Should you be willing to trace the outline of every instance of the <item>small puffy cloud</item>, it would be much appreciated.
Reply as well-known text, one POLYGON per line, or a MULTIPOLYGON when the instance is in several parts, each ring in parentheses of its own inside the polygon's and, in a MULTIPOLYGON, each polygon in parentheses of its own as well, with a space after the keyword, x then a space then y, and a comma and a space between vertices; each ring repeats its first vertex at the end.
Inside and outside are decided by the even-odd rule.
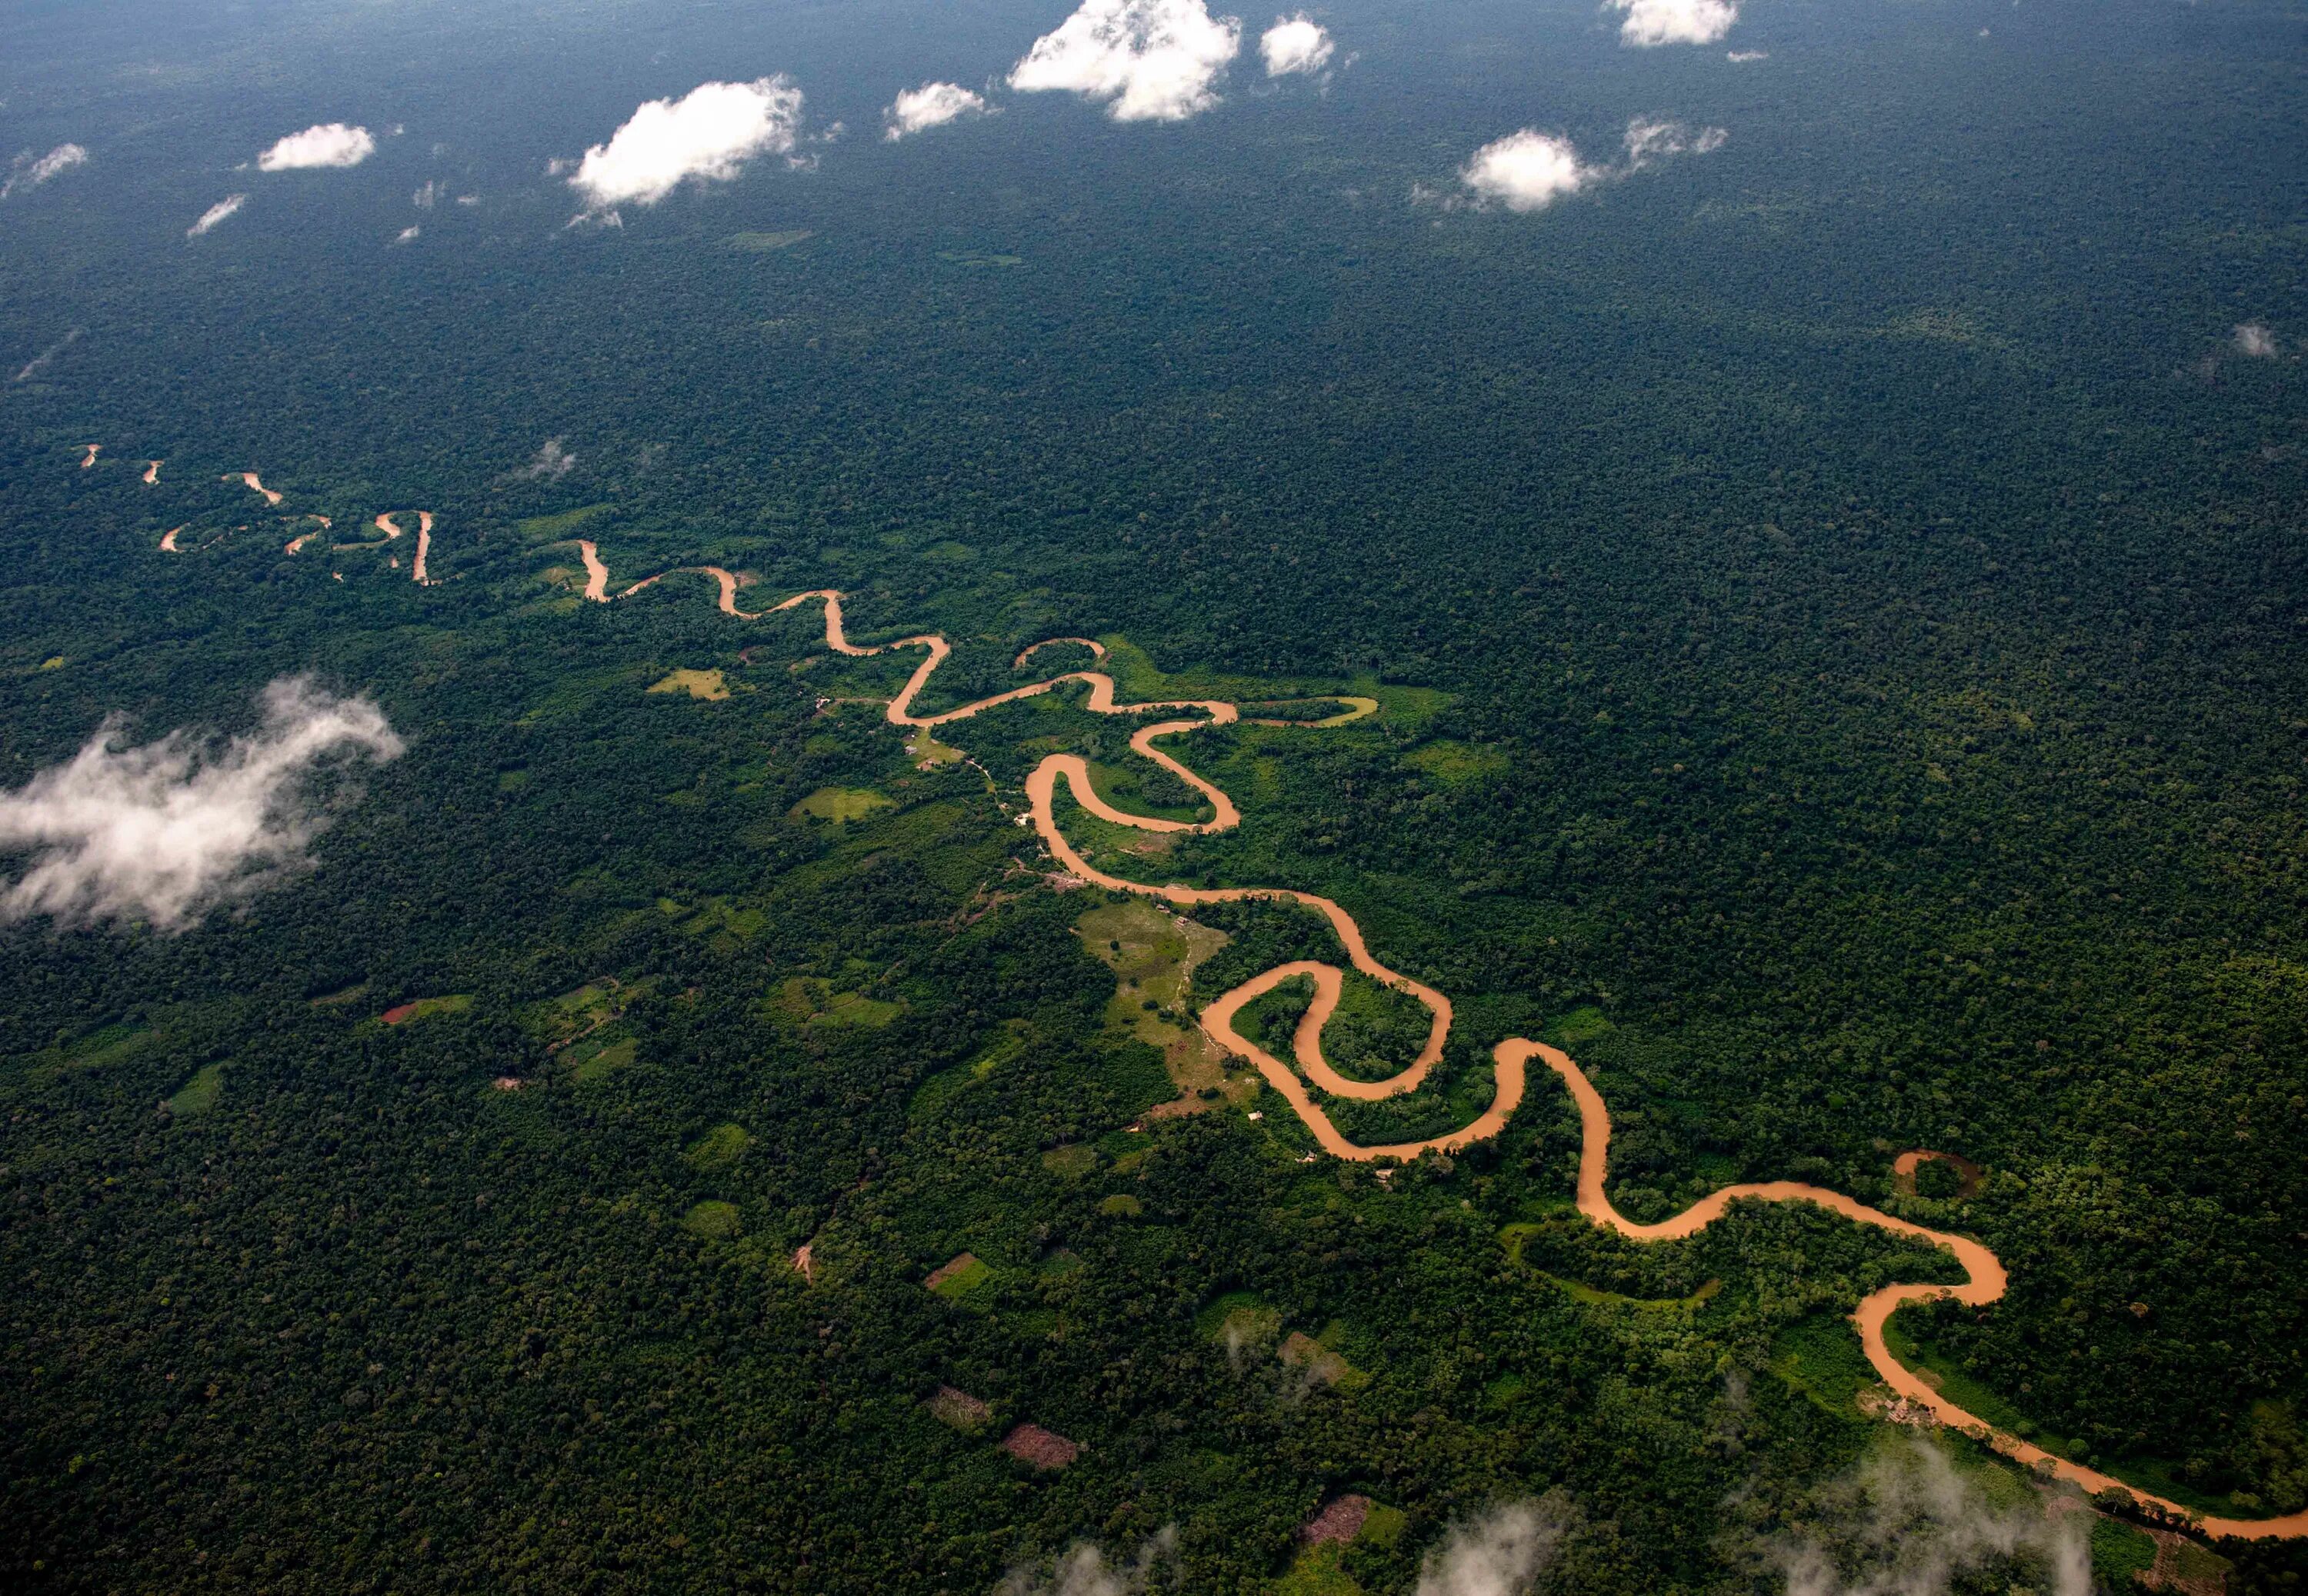
POLYGON ((13 163, 10 174, 0 184, 0 200, 18 189, 37 187, 65 171, 86 163, 90 158, 88 150, 77 142, 65 142, 36 159, 27 154, 20 157, 13 163))
POLYGON ((1495 201, 1513 211, 1539 210, 1563 195, 1574 193, 1599 174, 1581 163, 1571 141, 1525 128, 1479 149, 1460 173, 1460 181, 1482 201, 1495 201))
POLYGON ((37 774, 22 789, 0 794, 0 852, 34 851, 29 870, 0 897, 0 920, 47 914, 65 924, 145 922, 163 931, 183 930, 218 904, 246 897, 310 863, 307 846, 324 823, 325 812, 310 799, 309 779, 316 769, 362 755, 382 762, 400 756, 404 746, 377 707, 364 699, 339 699, 304 679, 282 679, 263 690, 260 728, 223 744, 179 731, 142 746, 122 747, 122 721, 111 716, 72 760, 37 774))
POLYGON ((1260 50, 1270 79, 1294 73, 1317 73, 1331 61, 1336 47, 1331 34, 1303 11, 1288 18, 1279 18, 1260 39, 1260 50))
POLYGON ((2234 330, 2234 343, 2239 353, 2249 357, 2273 358, 2278 354, 2278 343, 2272 330, 2263 323, 2238 324, 2234 330))
POLYGON ((1422 1564, 1416 1596, 1528 1596, 1550 1563, 1575 1514, 1559 1497, 1502 1504, 1475 1520, 1454 1525, 1422 1564))
POLYGON ((1588 187, 1625 177, 1671 157, 1713 152, 1726 142, 1729 134, 1720 127, 1692 128, 1678 122, 1637 117, 1630 121, 1623 137, 1624 159, 1617 165, 1597 166, 1584 162, 1569 139, 1527 128, 1480 148, 1459 174, 1478 206, 1496 202, 1513 211, 1532 211, 1588 187))
POLYGON ((187 229, 187 237, 197 237, 204 235, 239 210, 245 203, 247 196, 244 193, 231 195, 211 206, 187 229))
POLYGON ((748 159, 762 154, 790 155, 796 145, 804 107, 803 90, 781 75, 745 82, 707 82, 681 99, 644 101, 606 144, 590 147, 568 180, 596 213, 629 202, 647 206, 659 202, 686 179, 705 182, 734 180, 748 159))
POLYGON ((1727 53, 1727 61, 1735 64, 1745 64, 1769 59, 1769 52, 1764 50, 1735 50, 1727 53))
POLYGON ((405 245, 418 239, 421 235, 421 226, 412 225, 401 230, 396 236, 393 242, 397 245, 405 245))
POLYGON ((1623 44, 1643 48, 1673 44, 1705 45, 1720 41, 1736 21, 1738 13, 1735 0, 1606 0, 1608 7, 1624 13, 1619 34, 1623 44))
POLYGON ((1010 87, 1023 91, 1062 90, 1104 102, 1115 121, 1182 121, 1217 104, 1214 83, 1239 50, 1241 22, 1235 17, 1212 18, 1203 0, 1083 0, 1079 9, 1055 30, 1038 39, 1009 75, 1010 87))
POLYGON ((415 207, 421 210, 430 210, 434 208, 445 190, 437 181, 428 179, 422 186, 414 192, 411 202, 415 207))
POLYGON ((885 139, 892 142, 929 128, 943 125, 966 116, 986 114, 989 106, 982 96, 952 82, 932 82, 912 90, 901 91, 885 112, 885 139))
POLYGON ((367 159, 376 149, 376 141, 366 128, 337 123, 314 125, 282 138, 258 156, 258 169, 268 172, 319 167, 350 167, 367 159))

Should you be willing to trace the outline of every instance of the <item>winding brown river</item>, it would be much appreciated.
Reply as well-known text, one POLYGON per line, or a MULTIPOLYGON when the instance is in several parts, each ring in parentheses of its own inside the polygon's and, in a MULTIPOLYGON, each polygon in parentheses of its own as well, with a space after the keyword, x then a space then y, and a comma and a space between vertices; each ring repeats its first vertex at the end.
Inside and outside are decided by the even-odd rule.
MULTIPOLYGON (((915 715, 911 705, 952 650, 943 638, 927 633, 865 648, 848 642, 839 591, 814 589, 752 613, 736 606, 742 579, 724 568, 681 568, 715 580, 720 612, 747 621, 822 601, 825 644, 832 652, 856 657, 919 648, 925 657, 885 710, 891 725, 932 729, 1079 681, 1089 686, 1085 707, 1093 713, 1133 716, 1187 711, 1138 728, 1129 746, 1187 783, 1211 804, 1213 819, 1197 823, 1118 811, 1094 791, 1086 762, 1076 754, 1047 754, 1026 778, 1033 827, 1053 856, 1068 873, 1107 889, 1158 899, 1179 909, 1224 902, 1291 901, 1318 913, 1331 925, 1355 970, 1424 1002, 1433 1016, 1428 1040, 1413 1063, 1385 1082, 1360 1082, 1340 1076, 1322 1054, 1321 1034, 1343 994, 1344 971, 1316 960, 1294 961, 1264 972, 1208 1004, 1200 1023, 1215 1043, 1249 1062, 1290 1106, 1325 1152, 1341 1159, 1408 1161, 1429 1150, 1446 1153, 1495 1137, 1524 1101, 1532 1059, 1554 1071, 1578 1107, 1582 1132, 1576 1206, 1593 1223, 1638 1242, 1689 1238, 1723 1217, 1735 1201, 1801 1202, 1949 1252, 1968 1274, 1964 1284, 1892 1283, 1864 1298, 1852 1317, 1872 1367, 1893 1392, 2020 1463, 2095 1492, 2114 1488, 2175 1519, 2193 1520, 2206 1534, 2258 1539, 2308 1536, 2308 1512, 2260 1521, 2204 1516, 1993 1428, 1942 1394, 1891 1355, 1884 1328, 1899 1306, 1945 1297, 1976 1307, 1994 1303, 2007 1290, 2007 1274, 1996 1256, 1977 1241, 1895 1216, 1822 1187, 1791 1181, 1745 1183, 1721 1188, 1672 1218, 1649 1225, 1627 1219, 1613 1206, 1605 1188, 1613 1125, 1604 1099, 1568 1053, 1544 1043, 1512 1037, 1494 1048, 1494 1094, 1490 1106, 1460 1129, 1412 1143, 1363 1146, 1343 1137, 1313 1098, 1307 1083, 1333 1096, 1374 1102, 1417 1089, 1439 1060, 1453 1017, 1447 997, 1377 961, 1353 917, 1330 898, 1288 888, 1204 888, 1138 882, 1093 868, 1066 839, 1055 811, 1061 781, 1077 805, 1111 824, 1158 832, 1218 833, 1239 824, 1239 812, 1226 794, 1154 745, 1157 740, 1238 720, 1237 706, 1215 699, 1117 704, 1114 679, 1099 671, 1072 671, 935 715, 915 715), (1233 1022, 1245 1006, 1287 982, 1311 980, 1315 999, 1293 1034, 1296 1070, 1238 1034, 1233 1022)), ((581 541, 590 600, 607 602, 608 572, 592 543, 581 541)), ((1018 656, 1021 667, 1038 648, 1062 642, 1086 645, 1102 660, 1106 650, 1089 639, 1049 639, 1018 656)), ((1348 699, 1349 711, 1316 725, 1337 725, 1376 710, 1370 700, 1348 699)), ((625 597, 679 572, 667 571, 623 589, 625 597)), ((1919 1152, 1900 1161, 1910 1173, 1919 1158, 1940 1155, 1919 1152)))

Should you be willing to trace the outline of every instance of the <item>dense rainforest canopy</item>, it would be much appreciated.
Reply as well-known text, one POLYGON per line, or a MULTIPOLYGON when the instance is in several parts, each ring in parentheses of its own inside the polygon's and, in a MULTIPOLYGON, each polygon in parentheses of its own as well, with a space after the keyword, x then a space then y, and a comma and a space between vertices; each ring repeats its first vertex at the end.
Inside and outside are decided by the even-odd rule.
MULTIPOLYGON (((581 537, 614 583, 710 563, 745 573, 745 605, 838 587, 856 638, 952 639, 926 707, 944 708, 1086 662, 1031 642, 1094 637, 1127 697, 1221 697, 1300 724, 1197 732, 1175 751, 1242 804, 1238 829, 1151 844, 1068 809, 1070 835, 1135 880, 1301 887, 1344 905, 1388 964, 1450 995, 1458 1023, 1425 1088, 1334 1115, 1361 1142, 1435 1135, 1488 1103, 1490 1046, 1517 1034, 1566 1046, 1614 1108, 1613 1200, 1655 1220, 1733 1180, 1807 1180, 1989 1245, 2011 1272, 2001 1303, 1908 1309, 1896 1344, 1976 1413, 2154 1492, 2235 1517, 2308 1507, 2308 113, 2296 6, 1757 5, 1726 49, 1631 50, 1585 5, 1338 6, 1342 64, 1320 90, 1236 68, 1222 105, 1182 124, 1129 125, 1049 95, 919 139, 880 140, 879 107, 923 78, 998 76, 1064 6, 346 8, 283 0, 226 19, 151 4, 30 7, 0 77, 10 146, 89 145, 86 165, 1 199, 0 544, 0 790, 66 761, 116 713, 123 742, 252 725, 255 694, 285 675, 377 705, 406 751, 325 779, 309 862, 186 928, 22 914, 0 929, 0 1489, 12 1523, 0 1578, 25 1590, 981 1592, 1089 1541, 1191 1592, 1412 1592, 1434 1548, 1503 1503, 1544 1503, 1560 1588, 1604 1592, 1779 1591, 1799 1545, 1837 1541, 1835 1492, 1887 1444, 1848 1311, 1884 1282, 1955 1279, 1946 1257, 1803 1206, 1745 1206, 1692 1240, 1637 1247, 1577 1215, 1578 1116, 1546 1077, 1497 1140, 1389 1175, 1322 1157, 1276 1094, 1193 1041, 1197 1006, 1285 958, 1343 959, 1318 919, 1270 904, 1169 915, 1052 880, 1018 795, 1038 759, 1072 751, 1125 809, 1193 819, 1198 799, 1067 689, 911 739, 879 716, 919 656, 830 654, 816 608, 738 621, 697 575, 589 604, 581 537), (782 71, 811 96, 797 157, 581 228, 547 160, 600 142, 644 99, 782 71), (1606 150, 1632 116, 1672 114, 1728 140, 1527 214, 1460 202, 1469 151, 1523 125, 1606 150), (337 117, 404 130, 349 171, 237 172, 280 133, 337 117), (427 585, 371 518, 433 514, 427 585), (1373 1503, 1361 1534, 1310 1550, 1301 1530, 1345 1497, 1373 1503), (204 207, 245 189, 243 210, 188 240, 204 207), (1377 713, 1314 728, 1345 694, 1377 713)), ((1343 1069, 1383 1077, 1417 1049, 1425 1011, 1356 984, 1324 1043, 1343 1069)), ((2231 1590, 2295 1590, 2308 1554, 2227 1543, 2231 1590)), ((2109 1589, 2155 1550, 2112 1519, 2091 1542, 2109 1589)), ((1280 1052, 1309 991, 1289 986, 1246 1020, 1280 1052)), ((2018 1478, 1959 1444, 1965 1489, 2024 1498, 2018 1478)), ((1955 1589, 2043 1582, 2028 1553, 1955 1589)))

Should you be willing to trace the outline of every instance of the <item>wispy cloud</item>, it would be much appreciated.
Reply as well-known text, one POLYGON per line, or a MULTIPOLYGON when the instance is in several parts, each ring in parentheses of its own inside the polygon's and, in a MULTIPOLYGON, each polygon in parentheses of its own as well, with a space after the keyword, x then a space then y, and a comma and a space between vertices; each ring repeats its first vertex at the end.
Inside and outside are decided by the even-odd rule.
POLYGON ((2271 329, 2261 323, 2244 323, 2234 328, 2234 341, 2238 353, 2250 357, 2270 358, 2277 356, 2279 351, 2277 339, 2271 329))
POLYGON ((1240 48, 1241 23, 1236 17, 1212 18, 1202 0, 1083 0, 1079 9, 1055 30, 1039 39, 1011 72, 1009 86, 1021 91, 1069 91, 1104 104, 1115 121, 1183 121, 1218 104, 1215 83, 1240 48))
POLYGON ((1460 171, 1460 179, 1479 205, 1495 203, 1513 211, 1533 211, 1593 185, 1623 178, 1674 157, 1710 153, 1727 142, 1727 131, 1718 127, 1694 128, 1678 122, 1637 116, 1629 123, 1623 137, 1623 158, 1617 165, 1593 165, 1583 161, 1570 139, 1526 128, 1480 148, 1460 171))
POLYGON ((1768 59, 1770 52, 1764 50, 1735 50, 1727 53, 1727 60, 1734 64, 1746 64, 1768 59))
POLYGON ((141 747, 120 747, 123 721, 110 716, 73 760, 38 774, 22 790, 0 794, 0 851, 35 853, 28 871, 0 897, 0 918, 13 920, 46 914, 65 924, 145 922, 162 931, 181 931, 218 904, 242 899, 310 863, 306 849, 326 818, 311 800, 308 779, 320 766, 361 755, 381 761, 399 757, 404 746, 376 706, 364 699, 338 699, 303 679, 283 679, 263 690, 260 729, 223 744, 179 731, 141 747))
POLYGON ((1624 13, 1619 34, 1623 44, 1643 48, 1673 44, 1705 45, 1720 41, 1738 18, 1736 0, 1606 0, 1607 7, 1624 13))
POLYGON ((804 91, 781 74, 748 82, 707 82, 680 99, 643 102, 606 144, 590 147, 568 180, 596 213, 629 202, 646 206, 660 202, 685 179, 703 183, 735 179, 748 160, 762 154, 790 154, 795 147, 804 110, 804 91))
POLYGON ((1809 1532, 1780 1541, 1771 1551, 1786 1579, 1787 1596, 1945 1596, 1963 1575, 1997 1572, 1996 1565, 2018 1562, 2032 1566, 2026 1583, 2047 1578, 2049 1596, 2088 1596, 2093 1587, 2086 1531, 2090 1514, 2071 1512, 2052 1519, 2034 1497, 2010 1508, 1996 1508, 1976 1484, 1959 1474, 1942 1452, 1919 1437, 1879 1449, 1854 1475, 1826 1491, 1809 1532))
POLYGON ((1308 74, 1320 73, 1335 54, 1335 43, 1330 33, 1304 11, 1287 18, 1280 18, 1260 37, 1260 50, 1270 79, 1295 73, 1308 74))
POLYGON ((1416 1596, 1529 1596, 1577 1516, 1566 1500, 1552 1494, 1547 1498, 1503 1503, 1473 1520, 1454 1525, 1422 1564, 1416 1596))
POLYGON ((421 225, 411 225, 400 231, 393 241, 396 245, 408 244, 416 240, 421 236, 421 225))
POLYGON ((1109 1563, 1102 1550, 1094 1544, 1080 1541, 1049 1565, 1015 1567, 995 1589, 995 1596, 1141 1596, 1150 1590, 1157 1570, 1175 1557, 1178 1534, 1175 1526, 1167 1526, 1145 1542, 1128 1563, 1109 1563))
POLYGON ((964 117, 986 114, 989 108, 983 96, 951 82, 934 82, 899 93, 884 114, 885 139, 893 142, 924 130, 949 124, 964 117))
POLYGON ((211 206, 187 229, 187 237, 197 237, 204 235, 239 210, 248 197, 243 193, 231 195, 211 206))
POLYGON ((44 369, 63 351, 79 339, 85 332, 84 327, 73 327, 62 338, 29 361, 14 373, 12 382, 22 382, 36 375, 44 369))
POLYGON ((88 150, 77 142, 65 142, 36 159, 27 153, 16 159, 6 179, 0 183, 0 200, 19 189, 37 187, 62 173, 86 163, 90 158, 88 150))
POLYGON ((366 128, 339 123, 316 124, 284 137, 259 155, 257 167, 264 172, 321 167, 349 167, 358 164, 374 153, 377 142, 366 128))
POLYGON ((567 476, 577 465, 577 457, 564 450, 560 437, 547 439, 527 465, 511 473, 512 478, 519 480, 558 480, 567 476))

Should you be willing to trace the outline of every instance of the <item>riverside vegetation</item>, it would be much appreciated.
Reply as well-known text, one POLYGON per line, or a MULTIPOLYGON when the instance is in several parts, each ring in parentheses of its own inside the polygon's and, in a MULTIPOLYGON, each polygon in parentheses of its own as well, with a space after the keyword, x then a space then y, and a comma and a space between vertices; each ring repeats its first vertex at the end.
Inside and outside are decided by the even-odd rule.
MULTIPOLYGON (((1646 1224, 1741 1181, 1804 1181, 1991 1249, 2011 1274, 2000 1301, 1907 1308, 1886 1343, 1964 1409, 2054 1454, 2216 1517, 2261 1519, 2308 1507, 2308 974, 2298 368, 2232 352, 2235 320, 2308 321, 2269 269, 2297 245, 2261 200, 2301 180, 2231 85, 2243 72, 2301 125, 2253 18, 2133 9, 2088 46, 2030 7, 1996 18, 1992 70, 1933 53, 1923 15, 1830 17, 1767 79, 1674 81, 1678 112, 1734 127, 1716 160, 1528 218, 1382 205, 1516 121, 1652 107, 1681 66, 1544 18, 1532 56, 1596 73, 1596 109, 1426 66, 1399 140, 1333 120, 1402 71, 1374 53, 1331 96, 1152 131, 1021 104, 938 149, 909 142, 568 234, 530 146, 578 149, 626 113, 488 54, 426 53, 440 94, 500 110, 455 124, 444 100, 309 208, 285 184, 156 270, 151 217, 212 203, 164 175, 11 196, 7 347, 30 356, 87 327, 0 415, 0 787, 71 756, 104 717, 232 728, 263 681, 298 671, 376 699, 409 748, 340 799, 310 871, 190 932, 0 929, 0 1340, 11 1349, 4 1580, 30 1589, 977 1591, 1084 1538, 1123 1556, 1173 1524, 1183 1590, 1406 1592, 1445 1527, 1512 1497, 1576 1503, 1559 1577, 1595 1592, 1777 1591, 1778 1547, 1885 1431, 1850 1313, 1889 1283, 1961 1280, 1941 1251, 1802 1205, 1742 1205, 1687 1240, 1632 1242, 1579 1213, 1580 1114, 1546 1070, 1498 1135, 1394 1172, 1328 1157, 1257 1070, 1168 1054, 1210 1000, 1292 961, 1352 966, 1322 919, 1270 902, 1201 907, 1189 980, 1124 940, 1113 894, 1053 888, 1025 791, 1058 753, 1117 811, 1201 825, 1209 801, 1065 688, 923 730, 883 718, 919 658, 835 655, 814 610, 735 623, 693 576, 590 604, 580 538, 621 574, 719 564, 765 596, 838 588, 861 644, 935 631, 953 648, 918 708, 943 712, 1091 662, 1029 644, 1097 639, 1120 698, 1238 704, 1184 762, 1240 809, 1236 828, 1153 835, 1069 809, 1063 836, 1100 873, 1198 889, 1287 885, 1336 901, 1387 966, 1451 999, 1453 1025, 1418 1091, 1323 1107, 1363 1146, 1446 1136, 1489 1108, 1494 1047, 1523 1036, 1575 1057, 1614 1116, 1608 1201, 1646 1224), (469 163, 483 200, 379 262, 340 235, 393 236, 429 160, 469 163), (1298 1532, 1352 1496, 1383 1526, 1309 1560, 1298 1532), (2065 129, 2058 182, 2027 164, 2020 121, 2065 129), (1021 1424, 1081 1448, 1060 1468, 1003 1450, 1021 1424), (1882 107, 1856 134, 1823 106, 1882 107)), ((1429 1040, 1417 999, 1348 974, 1323 1047, 1342 1078, 1382 1082, 1429 1040)), ((1283 982, 1235 1017, 1240 1035, 1285 1061, 1312 985, 1283 982)), ((2296 1589, 2299 1547, 2221 1541, 2232 1591, 2296 1589)), ((257 149, 235 111, 166 83, 170 134, 257 149)), ((555 69, 614 68, 621 52, 584 34, 555 69)))

